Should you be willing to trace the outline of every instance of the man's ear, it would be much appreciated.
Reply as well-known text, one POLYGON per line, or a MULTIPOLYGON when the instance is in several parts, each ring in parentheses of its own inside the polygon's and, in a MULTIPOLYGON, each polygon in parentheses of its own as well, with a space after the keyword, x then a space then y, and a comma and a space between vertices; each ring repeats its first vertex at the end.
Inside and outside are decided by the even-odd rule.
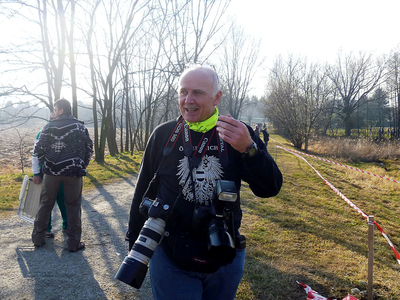
POLYGON ((219 103, 221 99, 222 95, 222 91, 221 90, 219 91, 218 92, 215 97, 214 101, 213 105, 214 103, 214 106, 217 106, 219 103))

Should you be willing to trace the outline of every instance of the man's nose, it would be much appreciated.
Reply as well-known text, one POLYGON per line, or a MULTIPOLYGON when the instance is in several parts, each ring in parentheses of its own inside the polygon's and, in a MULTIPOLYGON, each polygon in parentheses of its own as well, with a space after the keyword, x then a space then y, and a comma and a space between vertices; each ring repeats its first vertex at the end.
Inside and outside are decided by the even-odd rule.
POLYGON ((193 92, 191 92, 189 91, 186 96, 185 102, 189 103, 193 103, 194 101, 193 92))

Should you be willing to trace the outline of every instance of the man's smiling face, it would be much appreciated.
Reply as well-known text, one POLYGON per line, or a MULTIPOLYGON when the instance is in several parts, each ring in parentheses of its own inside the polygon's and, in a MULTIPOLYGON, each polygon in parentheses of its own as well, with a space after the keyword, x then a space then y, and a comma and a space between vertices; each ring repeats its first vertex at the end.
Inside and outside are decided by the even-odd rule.
POLYGON ((181 114, 185 120, 192 123, 203 121, 209 118, 213 115, 216 106, 219 102, 221 98, 222 92, 220 91, 215 92, 214 89, 213 76, 208 69, 196 69, 189 72, 181 78, 179 89, 179 103, 181 114))

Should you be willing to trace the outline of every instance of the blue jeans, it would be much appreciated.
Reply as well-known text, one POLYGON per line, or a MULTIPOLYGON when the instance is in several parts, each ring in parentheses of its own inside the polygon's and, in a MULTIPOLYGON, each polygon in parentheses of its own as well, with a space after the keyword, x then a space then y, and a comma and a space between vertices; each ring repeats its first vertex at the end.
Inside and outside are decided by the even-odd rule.
POLYGON ((150 277, 154 300, 214 300, 218 300, 222 299, 227 300, 235 298, 237 289, 243 275, 244 270, 245 250, 236 250, 236 257, 232 264, 222 267, 217 271, 211 274, 186 271, 179 268, 171 262, 161 247, 157 247, 150 261, 150 277))

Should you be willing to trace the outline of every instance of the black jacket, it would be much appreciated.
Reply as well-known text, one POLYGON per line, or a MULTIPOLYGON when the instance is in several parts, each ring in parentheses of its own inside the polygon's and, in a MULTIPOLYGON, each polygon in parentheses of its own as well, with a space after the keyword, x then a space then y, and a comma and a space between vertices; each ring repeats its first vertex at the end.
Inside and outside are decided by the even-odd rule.
MULTIPOLYGON (((169 203, 173 204, 181 191, 183 195, 174 209, 179 221, 168 227, 169 232, 183 228, 191 228, 194 204, 191 189, 190 171, 187 166, 187 159, 184 154, 183 131, 176 139, 171 154, 163 155, 164 148, 169 144, 173 132, 176 128, 179 119, 160 125, 155 129, 150 138, 144 153, 132 203, 130 213, 129 227, 126 236, 130 249, 137 238, 146 219, 139 211, 139 206, 148 188, 146 196, 153 198, 168 199, 169 203), (149 184, 158 169, 157 182, 148 189, 149 184)), ((255 156, 250 158, 244 158, 241 153, 235 150, 227 143, 222 144, 227 148, 228 163, 226 167, 221 166, 219 158, 219 139, 215 130, 213 135, 209 132, 204 135, 210 139, 206 151, 198 168, 194 170, 194 179, 196 187, 196 199, 203 205, 208 205, 211 200, 216 180, 221 179, 234 181, 239 192, 242 180, 248 183, 250 188, 256 196, 264 198, 277 195, 282 185, 282 174, 260 138, 254 135, 254 131, 248 126, 251 137, 257 143, 259 150, 255 156)), ((234 206, 234 230, 238 233, 242 217, 242 212, 240 206, 240 192, 234 206)), ((203 137, 202 133, 189 131, 194 151, 203 137)))

